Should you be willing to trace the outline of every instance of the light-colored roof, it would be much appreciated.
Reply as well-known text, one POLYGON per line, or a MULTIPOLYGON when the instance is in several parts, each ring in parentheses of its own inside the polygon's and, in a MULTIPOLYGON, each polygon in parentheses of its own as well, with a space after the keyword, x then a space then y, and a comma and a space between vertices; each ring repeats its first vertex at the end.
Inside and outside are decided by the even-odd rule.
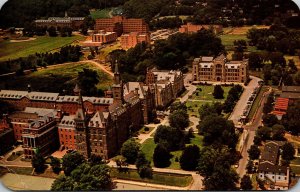
POLYGON ((103 122, 104 124, 104 117, 102 113, 98 112, 97 111, 91 119, 90 118, 89 125, 91 127, 95 127, 102 128, 104 127, 103 122))
POLYGON ((58 125, 59 127, 66 128, 71 128, 75 127, 75 123, 74 119, 75 117, 74 115, 70 115, 70 116, 65 115, 62 119, 58 125))
POLYGON ((201 56, 201 61, 204 62, 209 62, 213 61, 214 58, 212 57, 203 56, 202 58, 201 56))
POLYGON ((53 109, 38 108, 26 107, 24 111, 24 112, 29 113, 35 113, 40 117, 47 116, 51 114, 55 115, 57 112, 57 110, 53 109))
POLYGON ((143 99, 144 97, 145 99, 145 95, 146 93, 144 89, 143 83, 137 82, 129 82, 123 85, 125 86, 123 87, 124 91, 124 95, 126 95, 130 93, 131 92, 135 92, 136 87, 138 90, 139 98, 143 99))
POLYGON ((1 90, 0 93, 0 98, 18 99, 20 99, 26 96, 28 93, 27 91, 23 91, 7 90, 1 90))
POLYGON ((241 64, 239 63, 240 64, 230 63, 225 63, 225 67, 227 67, 229 69, 239 69, 239 68, 241 64))
POLYGON ((29 92, 27 95, 28 98, 32 100, 47 101, 56 101, 59 95, 59 93, 42 92, 41 92, 29 92))

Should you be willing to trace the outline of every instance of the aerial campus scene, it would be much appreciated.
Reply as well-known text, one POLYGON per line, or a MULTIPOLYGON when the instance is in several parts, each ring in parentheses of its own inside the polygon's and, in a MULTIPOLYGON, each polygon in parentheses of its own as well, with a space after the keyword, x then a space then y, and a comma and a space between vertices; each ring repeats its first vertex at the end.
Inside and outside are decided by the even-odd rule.
POLYGON ((25 0, 7 0, 0 9, 0 182, 9 190, 93 191, 114 190, 205 190, 212 191, 289 190, 296 186, 300 176, 300 10, 292 0, 25 0))

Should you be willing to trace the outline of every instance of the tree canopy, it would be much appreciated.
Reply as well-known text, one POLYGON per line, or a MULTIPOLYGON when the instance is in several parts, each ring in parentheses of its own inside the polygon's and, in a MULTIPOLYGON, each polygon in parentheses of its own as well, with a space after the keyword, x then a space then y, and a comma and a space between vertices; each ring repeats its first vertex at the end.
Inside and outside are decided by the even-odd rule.
POLYGON ((190 145, 186 147, 185 147, 183 151, 179 161, 180 163, 180 165, 183 170, 187 170, 192 171, 190 170, 195 170, 198 164, 198 162, 200 155, 200 150, 198 146, 194 145, 190 145))
POLYGON ((85 162, 85 159, 83 155, 82 155, 78 152, 72 152, 64 155, 62 159, 62 168, 66 176, 69 176, 74 169, 75 169, 84 162, 85 162))
POLYGON ((138 154, 140 150, 140 144, 135 141, 136 140, 132 138, 123 143, 121 150, 121 155, 126 158, 126 162, 130 164, 134 164, 135 163, 138 156, 138 154))

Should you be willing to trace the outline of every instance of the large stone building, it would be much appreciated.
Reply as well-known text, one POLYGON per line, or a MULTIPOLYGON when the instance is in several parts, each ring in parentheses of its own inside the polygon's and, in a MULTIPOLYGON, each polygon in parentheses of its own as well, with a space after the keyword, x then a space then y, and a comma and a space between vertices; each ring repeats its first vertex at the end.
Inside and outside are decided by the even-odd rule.
POLYGON ((187 34, 195 33, 201 30, 202 29, 211 30, 216 34, 222 33, 223 31, 223 26, 221 25, 195 25, 191 23, 187 23, 186 25, 182 25, 179 29, 179 32, 182 33, 189 33, 187 34))
POLYGON ((74 30, 78 30, 84 22, 84 17, 68 17, 67 13, 66 15, 65 13, 65 17, 50 17, 47 19, 41 19, 35 20, 35 25, 39 27, 45 27, 49 28, 50 27, 54 27, 57 29, 65 27, 69 27, 73 29, 74 30))
POLYGON ((146 43, 150 44, 151 40, 150 38, 150 34, 148 33, 130 32, 132 33, 123 34, 121 37, 121 47, 124 49, 128 49, 134 47, 139 43, 145 42, 146 43))
POLYGON ((184 79, 183 75, 181 71, 165 71, 154 69, 150 70, 148 70, 146 76, 146 84, 151 87, 152 91, 154 92, 155 98, 155 106, 160 108, 164 108, 168 105, 174 100, 175 100, 178 95, 185 89, 184 84, 184 79))
POLYGON ((95 28, 95 30, 103 30, 111 32, 116 32, 118 35, 119 36, 123 33, 129 33, 134 32, 147 33, 149 32, 149 28, 147 24, 144 20, 145 19, 125 18, 121 16, 115 16, 111 18, 106 18, 96 19, 95 28))
POLYGON ((13 144, 15 143, 14 137, 14 133, 12 128, 10 128, 8 123, 7 121, 7 117, 3 117, 3 119, 0 119, 0 153, 1 157, 3 155, 11 149, 13 144))
POLYGON ((192 77, 192 81, 196 82, 194 83, 201 82, 205 82, 209 81, 216 82, 220 82, 241 83, 245 83, 249 79, 248 64, 248 60, 245 59, 241 61, 228 61, 226 57, 223 54, 215 58, 203 56, 198 58, 195 58, 193 62, 192 77))

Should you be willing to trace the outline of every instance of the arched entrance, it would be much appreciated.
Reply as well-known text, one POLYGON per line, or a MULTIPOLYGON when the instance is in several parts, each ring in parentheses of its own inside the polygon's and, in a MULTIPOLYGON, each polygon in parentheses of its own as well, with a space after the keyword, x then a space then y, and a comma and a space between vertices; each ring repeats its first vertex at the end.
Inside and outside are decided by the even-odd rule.
POLYGON ((221 81, 221 78, 219 77, 217 77, 217 81, 221 81))

